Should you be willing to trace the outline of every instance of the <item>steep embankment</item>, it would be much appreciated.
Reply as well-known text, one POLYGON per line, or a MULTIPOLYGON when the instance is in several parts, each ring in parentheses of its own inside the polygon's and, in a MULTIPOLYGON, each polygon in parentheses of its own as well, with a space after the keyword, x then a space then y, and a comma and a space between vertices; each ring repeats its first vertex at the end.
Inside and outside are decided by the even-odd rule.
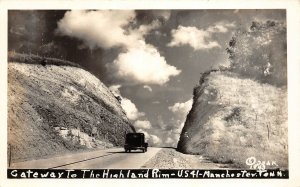
POLYGON ((31 159, 76 150, 91 148, 103 148, 109 146, 123 145, 124 133, 134 130, 121 107, 119 102, 104 84, 94 76, 88 72, 78 67, 71 66, 67 63, 64 64, 54 59, 46 59, 35 56, 22 55, 16 54, 10 54, 10 61, 8 65, 8 139, 9 155, 12 161, 31 159))
POLYGON ((250 168, 244 163, 248 157, 254 157, 258 160, 263 161, 274 161, 278 164, 271 167, 288 168, 288 142, 287 101, 286 70, 286 43, 277 40, 284 40, 286 37, 283 25, 272 22, 268 22, 264 24, 253 23, 249 32, 240 32, 230 41, 228 50, 231 62, 231 67, 226 69, 207 72, 203 74, 200 80, 200 84, 194 90, 193 106, 187 117, 178 145, 178 150, 185 153, 200 154, 210 157, 213 161, 227 163, 232 163, 238 167, 250 168))
POLYGON ((194 103, 185 123, 178 146, 179 150, 186 153, 199 154, 203 154, 218 162, 225 162, 234 163, 238 166, 244 166, 245 160, 249 157, 254 156, 260 160, 276 161, 282 167, 287 167, 287 96, 286 89, 282 88, 278 88, 267 84, 261 84, 249 79, 239 79, 235 73, 217 71, 211 73, 205 77, 201 86, 196 87, 194 91, 194 103))

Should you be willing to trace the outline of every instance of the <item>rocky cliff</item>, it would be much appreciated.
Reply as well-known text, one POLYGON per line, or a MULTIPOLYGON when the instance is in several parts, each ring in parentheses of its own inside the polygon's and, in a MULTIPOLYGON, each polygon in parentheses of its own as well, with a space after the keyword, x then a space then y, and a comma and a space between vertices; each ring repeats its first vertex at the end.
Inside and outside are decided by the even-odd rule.
POLYGON ((275 161, 276 165, 266 167, 275 167, 286 168, 288 165, 288 142, 287 99, 286 48, 286 34, 284 25, 270 21, 262 24, 254 22, 249 31, 238 32, 229 43, 228 52, 230 56, 230 67, 211 71, 204 73, 200 79, 199 85, 194 89, 193 106, 187 117, 184 127, 181 134, 177 149, 183 153, 200 154, 210 157, 213 161, 233 164, 237 167, 249 168, 245 162, 248 157, 255 157, 257 161, 275 161))
POLYGON ((90 148, 102 148, 122 145, 124 140, 124 133, 135 131, 121 107, 120 103, 103 83, 93 75, 72 63, 55 59, 42 58, 34 55, 25 55, 10 53, 8 67, 8 154, 12 162, 15 161, 39 158, 50 155, 60 154, 71 151, 84 150, 90 148))

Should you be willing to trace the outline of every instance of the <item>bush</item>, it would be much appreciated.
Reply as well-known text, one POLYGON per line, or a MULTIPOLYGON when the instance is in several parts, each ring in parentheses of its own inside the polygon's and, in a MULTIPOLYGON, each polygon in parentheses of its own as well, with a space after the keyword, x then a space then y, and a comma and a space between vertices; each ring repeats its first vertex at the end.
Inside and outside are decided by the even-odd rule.
POLYGON ((282 86, 287 84, 287 49, 286 32, 286 28, 285 24, 272 21, 268 21, 264 23, 253 22, 251 27, 249 31, 238 30, 229 42, 229 46, 226 50, 229 55, 230 65, 231 70, 245 77, 254 79, 259 81, 263 83, 267 83, 278 86, 282 86))

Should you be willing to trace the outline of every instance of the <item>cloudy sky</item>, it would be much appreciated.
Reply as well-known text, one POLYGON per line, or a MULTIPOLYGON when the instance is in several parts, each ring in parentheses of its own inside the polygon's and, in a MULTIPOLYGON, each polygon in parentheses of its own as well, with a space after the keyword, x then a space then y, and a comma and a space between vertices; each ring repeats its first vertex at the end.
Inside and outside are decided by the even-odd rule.
POLYGON ((247 30, 251 25, 251 21, 261 21, 272 20, 285 21, 285 10, 279 10, 99 10, 95 11, 77 10, 45 10, 41 11, 9 11, 8 48, 19 52, 31 53, 65 59, 78 63, 98 77, 111 89, 114 94, 122 97, 122 106, 137 130, 145 133, 151 144, 166 146, 176 146, 180 132, 187 114, 191 107, 193 89, 198 83, 201 73, 215 67, 228 64, 228 57, 225 50, 232 35, 238 29, 247 30))

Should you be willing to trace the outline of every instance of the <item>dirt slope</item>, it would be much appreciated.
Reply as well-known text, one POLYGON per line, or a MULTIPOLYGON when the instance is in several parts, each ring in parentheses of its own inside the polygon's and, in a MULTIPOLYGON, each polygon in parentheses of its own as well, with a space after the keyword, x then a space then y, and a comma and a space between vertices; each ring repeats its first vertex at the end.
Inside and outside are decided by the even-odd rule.
POLYGON ((13 59, 15 62, 9 62, 8 69, 8 153, 12 161, 26 160, 73 151, 83 150, 90 148, 101 148, 122 145, 124 138, 124 133, 134 130, 120 105, 120 103, 102 82, 90 73, 78 67, 74 67, 67 65, 52 65, 48 63, 41 65, 40 61, 45 59, 37 58, 33 58, 23 55, 29 63, 16 63, 18 58, 13 59))

